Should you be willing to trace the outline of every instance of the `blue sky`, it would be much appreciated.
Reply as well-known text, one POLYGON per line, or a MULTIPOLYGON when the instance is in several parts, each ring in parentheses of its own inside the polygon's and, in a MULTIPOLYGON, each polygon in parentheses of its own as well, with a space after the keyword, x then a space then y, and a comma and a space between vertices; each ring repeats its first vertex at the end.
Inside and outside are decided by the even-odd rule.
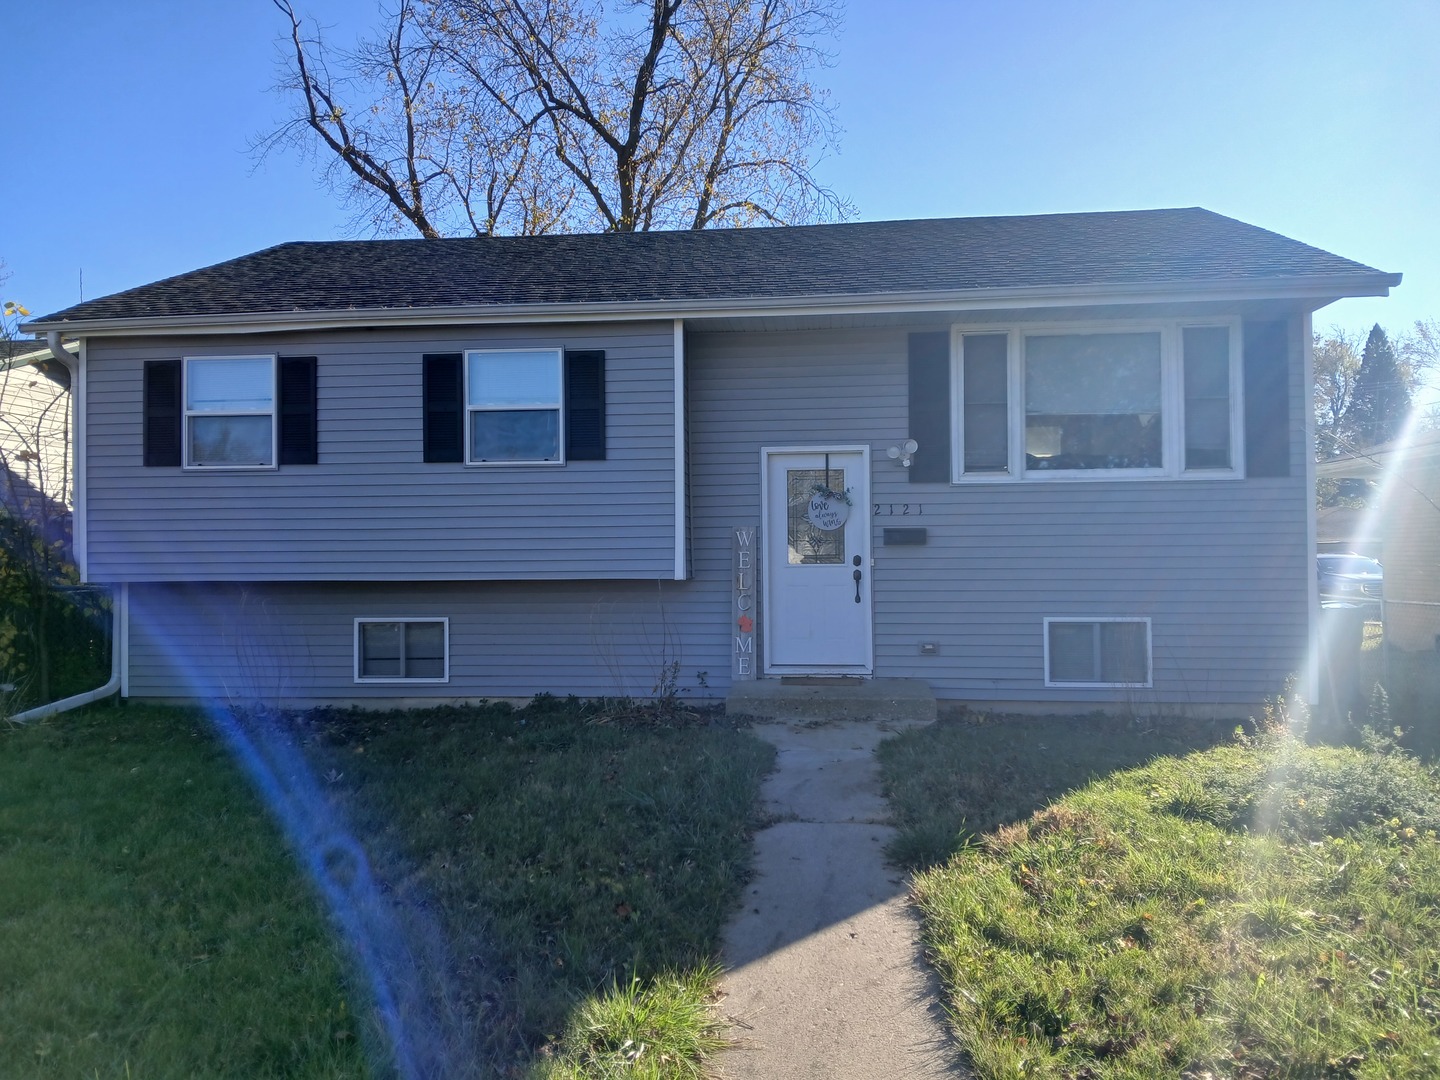
MULTIPOLYGON (((1406 328, 1416 318, 1440 318, 1440 4, 1433 0, 1184 0, 851 0, 833 68, 822 73, 844 131, 840 153, 819 165, 822 180, 855 202, 863 219, 1033 213, 1201 205, 1406 277, 1389 300, 1346 300, 1317 313, 1317 326, 1406 328)), ((317 163, 292 152, 257 164, 247 145, 282 119, 286 103, 273 92, 283 19, 267 0, 51 0, 9 7, 3 80, 10 158, 1 180, 0 255, 12 276, 0 291, 40 314, 78 301, 103 295, 284 241, 349 237, 348 215, 319 184, 317 163)), ((373 0, 295 0, 345 44, 376 20, 373 0)))

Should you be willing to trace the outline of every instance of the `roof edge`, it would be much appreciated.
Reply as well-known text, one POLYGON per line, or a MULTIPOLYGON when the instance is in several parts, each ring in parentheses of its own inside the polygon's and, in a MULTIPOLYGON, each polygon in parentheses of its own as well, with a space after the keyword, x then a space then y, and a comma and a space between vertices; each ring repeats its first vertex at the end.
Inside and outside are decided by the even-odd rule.
POLYGON ((801 295, 767 298, 729 298, 598 303, 577 302, 494 305, 456 305, 428 308, 353 308, 149 317, 140 319, 36 320, 23 324, 22 330, 39 333, 57 331, 73 335, 106 336, 141 332, 167 335, 200 330, 228 330, 247 333, 335 328, 360 323, 373 326, 513 322, 559 322, 793 315, 856 314, 1111 304, 1140 304, 1189 298, 1212 301, 1293 300, 1312 302, 1312 310, 1345 297, 1384 296, 1401 281, 1402 274, 1377 272, 1287 277, 1239 282, 1228 278, 1165 284, 1046 286, 996 289, 926 290, 898 293, 801 295))

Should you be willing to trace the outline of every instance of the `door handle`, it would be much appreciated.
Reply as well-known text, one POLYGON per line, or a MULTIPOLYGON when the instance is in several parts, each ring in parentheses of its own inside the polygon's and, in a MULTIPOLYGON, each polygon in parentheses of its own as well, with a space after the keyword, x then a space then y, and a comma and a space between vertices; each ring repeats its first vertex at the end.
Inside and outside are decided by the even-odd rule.
POLYGON ((862 571, 858 568, 853 571, 853 577, 855 584, 855 603, 862 603, 860 589, 860 584, 862 577, 862 571))

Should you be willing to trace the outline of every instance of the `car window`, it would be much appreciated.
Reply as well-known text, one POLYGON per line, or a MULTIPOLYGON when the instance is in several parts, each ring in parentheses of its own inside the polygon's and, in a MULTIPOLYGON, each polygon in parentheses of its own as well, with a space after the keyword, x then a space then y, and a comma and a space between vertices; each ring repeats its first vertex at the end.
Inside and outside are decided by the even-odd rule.
POLYGON ((1319 569, 1321 573, 1336 574, 1383 574, 1382 566, 1377 560, 1355 556, 1319 556, 1319 569))

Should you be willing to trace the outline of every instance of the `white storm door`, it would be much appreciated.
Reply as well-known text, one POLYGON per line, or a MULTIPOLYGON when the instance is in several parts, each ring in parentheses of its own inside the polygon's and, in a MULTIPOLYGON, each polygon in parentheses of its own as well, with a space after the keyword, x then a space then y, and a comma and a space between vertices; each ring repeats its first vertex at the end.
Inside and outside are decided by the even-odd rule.
POLYGON ((763 470, 765 558, 762 569, 765 584, 764 635, 767 674, 869 674, 872 670, 869 462, 869 447, 845 447, 837 449, 763 449, 763 470))

